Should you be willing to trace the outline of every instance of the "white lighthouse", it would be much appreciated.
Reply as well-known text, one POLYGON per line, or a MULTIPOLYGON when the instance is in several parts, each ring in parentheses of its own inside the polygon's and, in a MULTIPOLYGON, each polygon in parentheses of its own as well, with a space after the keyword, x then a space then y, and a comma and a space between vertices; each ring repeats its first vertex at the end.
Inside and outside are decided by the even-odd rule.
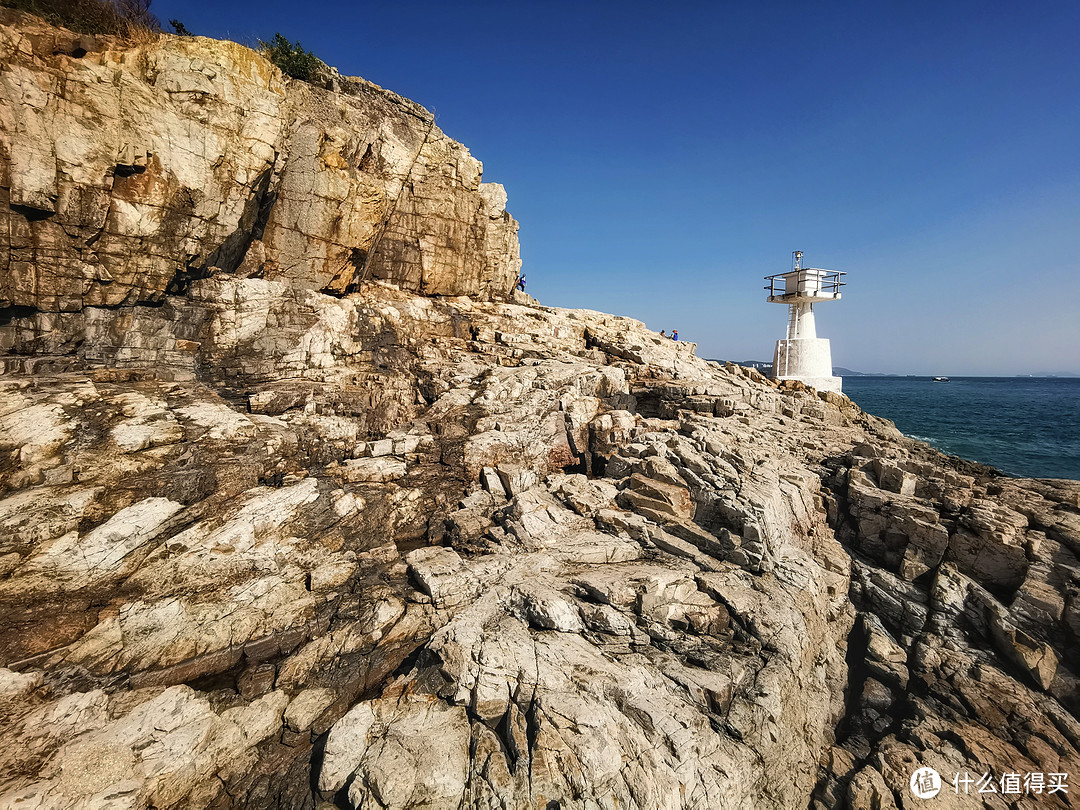
POLYGON ((766 277, 770 284, 764 288, 769 291, 768 302, 788 304, 789 312, 786 338, 777 341, 774 355, 773 377, 780 380, 789 379, 798 380, 819 390, 841 392, 842 378, 833 375, 829 340, 817 337, 813 307, 815 303, 839 300, 841 296, 840 289, 846 283, 841 280, 845 273, 801 266, 803 251, 793 251, 793 267, 791 271, 766 277))

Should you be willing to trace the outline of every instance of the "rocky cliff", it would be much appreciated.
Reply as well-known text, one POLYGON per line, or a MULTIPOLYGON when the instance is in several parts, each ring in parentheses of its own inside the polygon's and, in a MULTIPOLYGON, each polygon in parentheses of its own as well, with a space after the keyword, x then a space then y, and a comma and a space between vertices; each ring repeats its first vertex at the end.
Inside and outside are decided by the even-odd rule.
POLYGON ((3 12, 0 277, 5 302, 0 417, 0 807, 906 808, 920 805, 907 786, 916 767, 934 767, 947 782, 934 807, 1069 807, 1072 793, 1050 792, 1051 773, 1079 774, 1080 482, 1019 480, 936 453, 838 396, 771 382, 750 369, 713 364, 629 319, 507 298, 517 264, 514 230, 499 189, 479 184, 479 166, 412 104, 357 80, 327 91, 287 82, 256 55, 231 43, 169 37, 139 48, 86 39, 3 12), (953 775, 993 773, 996 793, 953 792, 953 775))
MULTIPOLYGON (((167 306, 203 278, 256 278, 288 285, 295 292, 347 293, 366 280, 381 279, 422 294, 469 295, 483 301, 510 295, 519 266, 515 221, 505 212, 506 194, 498 184, 481 183, 482 167, 466 148, 446 137, 425 108, 362 80, 337 78, 331 90, 288 79, 260 56, 236 43, 168 35, 139 48, 110 38, 82 36, 42 25, 20 12, 0 8, 0 301, 10 325, 0 332, 0 347, 20 353, 65 352, 87 340, 102 359, 123 361, 140 341, 140 307, 167 306)), ((168 354, 151 360, 142 344, 138 359, 186 368, 199 348, 167 341, 168 354)), ((187 327, 199 313, 184 312, 177 318, 187 327)))

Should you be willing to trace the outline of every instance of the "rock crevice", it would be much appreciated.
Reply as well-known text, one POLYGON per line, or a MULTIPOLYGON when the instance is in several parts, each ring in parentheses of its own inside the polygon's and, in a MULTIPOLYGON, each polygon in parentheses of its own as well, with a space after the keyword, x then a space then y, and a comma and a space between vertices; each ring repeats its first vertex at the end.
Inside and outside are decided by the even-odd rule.
POLYGON ((910 775, 919 766, 998 779, 993 799, 941 792, 942 807, 1066 807, 1068 793, 1005 793, 1006 773, 1079 773, 1080 482, 1007 479, 990 468, 945 457, 838 396, 697 358, 694 344, 668 341, 629 318, 545 307, 509 290, 517 270, 516 229, 500 186, 480 183, 480 164, 438 130, 427 111, 363 81, 332 78, 337 91, 289 82, 247 48, 198 38, 168 38, 138 48, 103 39, 76 61, 53 51, 73 36, 6 9, 0 16, 0 510, 0 807, 343 807, 908 808, 910 775))

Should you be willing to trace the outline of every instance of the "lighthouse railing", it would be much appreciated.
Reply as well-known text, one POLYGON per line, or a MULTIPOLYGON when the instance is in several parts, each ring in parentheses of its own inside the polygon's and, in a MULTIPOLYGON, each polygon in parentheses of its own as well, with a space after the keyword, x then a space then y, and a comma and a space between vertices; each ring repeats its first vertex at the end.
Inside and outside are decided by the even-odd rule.
MULTIPOLYGON (((840 288, 847 283, 841 279, 847 273, 843 271, 834 271, 811 268, 804 268, 794 272, 798 274, 796 288, 801 291, 806 289, 807 281, 811 282, 814 288, 812 292, 816 295, 836 295, 840 293, 840 288)), ((769 291, 769 297, 782 297, 786 295, 797 294, 789 289, 788 280, 794 273, 790 271, 765 277, 769 284, 763 288, 769 291)))

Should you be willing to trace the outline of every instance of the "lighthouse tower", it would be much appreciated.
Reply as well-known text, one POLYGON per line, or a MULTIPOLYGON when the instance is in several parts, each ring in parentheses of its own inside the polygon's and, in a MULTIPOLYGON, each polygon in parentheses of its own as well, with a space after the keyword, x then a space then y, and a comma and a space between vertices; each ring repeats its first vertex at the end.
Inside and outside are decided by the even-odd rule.
POLYGON ((841 296, 840 289, 846 283, 841 279, 846 274, 841 272, 801 267, 803 251, 793 251, 793 269, 789 272, 766 277, 769 303, 788 304, 789 311, 786 338, 776 342, 773 366, 773 377, 780 380, 789 379, 798 380, 819 390, 841 392, 842 378, 833 375, 829 340, 817 337, 813 307, 815 303, 839 300, 841 296))

